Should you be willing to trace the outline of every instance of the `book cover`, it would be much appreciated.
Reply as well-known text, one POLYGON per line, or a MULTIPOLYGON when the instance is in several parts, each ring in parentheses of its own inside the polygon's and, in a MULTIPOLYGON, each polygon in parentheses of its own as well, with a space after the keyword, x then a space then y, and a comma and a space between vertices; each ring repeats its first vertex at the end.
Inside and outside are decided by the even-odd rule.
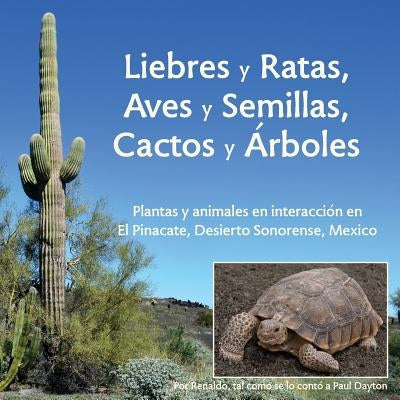
POLYGON ((4 2, 1 7, 0 124, 2 143, 0 154, 0 398, 81 398, 180 399, 326 399, 397 398, 399 391, 400 340, 400 289, 398 268, 397 147, 399 32, 397 2, 243 2, 126 1, 88 2, 4 2))

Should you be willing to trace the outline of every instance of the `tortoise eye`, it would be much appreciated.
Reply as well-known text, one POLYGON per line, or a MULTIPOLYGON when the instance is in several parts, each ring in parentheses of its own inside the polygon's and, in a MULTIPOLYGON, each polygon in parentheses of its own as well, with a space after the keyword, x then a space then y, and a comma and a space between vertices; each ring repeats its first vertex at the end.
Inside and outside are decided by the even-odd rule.
POLYGON ((279 330, 279 328, 275 328, 274 331, 274 332, 278 332, 279 330))

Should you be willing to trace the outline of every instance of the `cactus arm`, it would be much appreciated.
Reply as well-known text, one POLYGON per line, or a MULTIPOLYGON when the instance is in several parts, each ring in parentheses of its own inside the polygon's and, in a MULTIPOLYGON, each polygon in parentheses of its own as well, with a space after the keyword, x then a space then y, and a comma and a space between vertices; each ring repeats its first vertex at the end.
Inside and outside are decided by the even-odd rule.
POLYGON ((25 320, 24 322, 22 332, 19 340, 16 347, 15 347, 13 359, 11 364, 8 370, 6 375, 0 383, 0 391, 6 389, 12 382, 16 376, 22 363, 24 354, 28 343, 29 333, 29 326, 25 320))
POLYGON ((16 281, 14 278, 13 286, 9 301, 8 312, 8 318, 10 318, 12 310, 13 301, 15 293, 16 285, 16 281))
POLYGON ((29 345, 28 345, 24 355, 24 360, 21 366, 21 368, 26 368, 30 366, 37 357, 38 356, 40 351, 41 335, 41 329, 38 327, 34 327, 31 336, 29 345))
POLYGON ((23 188, 27 196, 33 200, 40 201, 40 195, 37 181, 35 175, 33 171, 31 160, 28 154, 24 154, 19 157, 18 165, 19 165, 20 176, 23 188))
POLYGON ((14 337, 12 351, 12 357, 15 357, 15 353, 18 347, 18 344, 20 340, 22 333, 24 325, 25 313, 25 299, 23 299, 19 302, 18 307, 18 309, 16 318, 15 327, 14 337))
POLYGON ((38 298, 38 294, 37 290, 33 287, 31 287, 26 297, 26 301, 25 314, 27 318, 27 322, 30 324, 33 324, 34 320, 37 319, 37 314, 39 305, 38 298))
POLYGON ((85 141, 80 137, 78 137, 73 140, 70 151, 66 158, 63 162, 60 172, 60 177, 65 184, 75 179, 78 174, 80 170, 83 159, 85 147, 85 141))
POLYGON ((32 166, 31 160, 29 156, 30 155, 24 154, 20 156, 19 161, 19 166, 20 170, 21 178, 23 182, 28 184, 35 185, 37 184, 37 182, 32 166))
POLYGON ((19 363, 17 359, 13 359, 13 361, 7 373, 3 379, 0 383, 0 391, 4 390, 11 384, 18 372, 19 367, 19 363))
POLYGON ((4 358, 4 354, 3 350, 4 342, 2 342, 4 341, 0 342, 0 370, 2 370, 3 366, 4 358))
POLYGON ((45 183, 49 180, 51 171, 48 156, 46 152, 45 143, 40 134, 35 134, 31 137, 30 146, 31 162, 32 168, 36 178, 40 182, 45 183))
MULTIPOLYGON (((18 307, 18 311, 15 326, 15 334, 12 352, 12 362, 4 378, 0 383, 0 391, 5 390, 12 382, 16 376, 20 368, 24 363, 24 357, 27 350, 28 343, 33 333, 33 338, 37 334, 34 330, 33 322, 37 316, 35 314, 35 307, 37 304, 37 289, 31 288, 26 298, 21 300, 18 307)), ((33 344, 31 340, 31 345, 33 344)))

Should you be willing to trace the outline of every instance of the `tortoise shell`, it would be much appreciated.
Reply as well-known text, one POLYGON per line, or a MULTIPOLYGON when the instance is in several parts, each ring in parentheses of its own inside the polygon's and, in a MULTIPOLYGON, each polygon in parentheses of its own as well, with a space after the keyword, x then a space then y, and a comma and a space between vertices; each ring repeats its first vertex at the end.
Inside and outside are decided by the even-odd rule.
POLYGON ((381 318, 372 307, 362 288, 355 280, 339 269, 335 268, 325 268, 308 270, 288 276, 271 287, 260 297, 250 313, 263 319, 276 317, 286 326, 308 341, 331 354, 350 346, 361 339, 376 335, 379 327, 383 322, 381 318))

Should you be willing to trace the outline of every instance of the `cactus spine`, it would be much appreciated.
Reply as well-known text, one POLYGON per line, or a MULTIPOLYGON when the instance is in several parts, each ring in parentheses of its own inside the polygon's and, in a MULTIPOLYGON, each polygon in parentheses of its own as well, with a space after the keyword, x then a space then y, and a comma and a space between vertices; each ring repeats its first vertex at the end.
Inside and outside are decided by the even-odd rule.
POLYGON ((59 107, 57 51, 55 16, 47 12, 42 20, 40 43, 40 134, 33 134, 30 143, 30 156, 26 154, 21 155, 19 159, 20 176, 25 193, 32 199, 40 202, 40 266, 41 296, 47 322, 47 329, 50 334, 63 334, 65 287, 65 270, 66 266, 65 255, 66 228, 65 215, 65 184, 73 180, 78 174, 82 163, 85 143, 83 139, 78 137, 73 142, 68 156, 63 161, 59 107))
POLYGON ((6 375, 0 383, 0 391, 4 390, 11 384, 21 367, 24 367, 32 363, 39 353, 40 347, 40 337, 41 339, 40 329, 35 324, 38 314, 38 307, 37 292, 35 288, 31 288, 26 298, 21 300, 18 305, 18 309, 15 323, 14 338, 11 356, 12 356, 12 361, 6 375))

